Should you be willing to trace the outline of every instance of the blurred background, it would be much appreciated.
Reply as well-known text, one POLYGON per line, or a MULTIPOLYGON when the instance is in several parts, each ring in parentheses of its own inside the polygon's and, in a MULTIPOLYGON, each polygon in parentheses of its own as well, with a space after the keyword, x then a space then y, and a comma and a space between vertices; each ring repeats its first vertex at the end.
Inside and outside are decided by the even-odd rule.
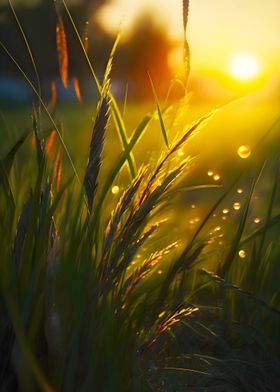
MULTIPOLYGON (((194 103, 209 102, 224 102, 241 95, 255 91, 267 85, 275 99, 279 97, 280 77, 280 1, 270 0, 265 3, 259 0, 234 1, 226 0, 211 0, 211 4, 206 0, 197 0, 190 3, 191 9, 188 28, 188 38, 191 50, 191 75, 189 88, 194 103)), ((164 99, 172 84, 171 99, 184 95, 183 86, 175 80, 184 81, 182 2, 163 0, 66 0, 82 38, 87 42, 88 52, 97 73, 101 79, 113 43, 118 31, 122 31, 121 42, 114 63, 112 85, 114 94, 121 99, 128 87, 129 98, 135 100, 149 100, 153 98, 148 73, 150 74, 160 98, 164 99)), ((74 78, 78 79, 83 99, 88 100, 97 96, 87 65, 76 37, 60 1, 44 0, 13 0, 12 3, 23 26, 37 65, 45 98, 51 95, 51 84, 55 81, 59 100, 76 100, 73 85, 74 78), (64 89, 59 78, 59 69, 56 48, 56 38, 57 8, 63 19, 67 38, 69 58, 69 89, 64 89)), ((27 51, 9 4, 8 0, 0 0, 0 39, 10 51, 30 78, 34 81, 34 74, 27 51)), ((13 102, 24 102, 32 98, 32 93, 5 52, 0 49, 0 96, 1 104, 6 106, 13 102)))

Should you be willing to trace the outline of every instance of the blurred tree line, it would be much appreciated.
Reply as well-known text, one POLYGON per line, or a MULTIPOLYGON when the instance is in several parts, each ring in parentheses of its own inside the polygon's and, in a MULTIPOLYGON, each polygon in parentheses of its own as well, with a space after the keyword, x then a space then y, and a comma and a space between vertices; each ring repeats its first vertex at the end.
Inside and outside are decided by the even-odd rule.
MULTIPOLYGON (((151 15, 145 13, 139 17, 128 40, 122 41, 118 49, 114 62, 112 77, 120 91, 124 91, 127 83, 131 97, 140 98, 151 98, 152 96, 148 73, 151 75, 159 95, 166 93, 171 80, 171 72, 168 62, 168 55, 173 46, 164 30, 160 29, 155 23, 151 15)), ((42 0, 28 5, 25 1, 19 2, 16 7, 17 15, 23 26, 37 65, 40 78, 46 91, 52 80, 59 79, 59 68, 56 47, 56 24, 58 19, 57 8, 63 19, 67 38, 69 61, 69 77, 77 76, 82 85, 88 85, 90 73, 76 36, 63 7, 51 0, 42 0)), ((104 31, 99 23, 87 24, 88 20, 93 21, 93 16, 105 2, 100 0, 81 0, 71 2, 69 6, 74 20, 82 37, 84 37, 88 29, 89 56, 98 75, 101 80, 109 54, 115 38, 104 31)), ((31 79, 35 83, 34 72, 24 42, 10 7, 6 5, 0 5, 0 39, 10 51, 31 79)), ((0 69, 1 77, 19 77, 19 71, 0 47, 0 69)))

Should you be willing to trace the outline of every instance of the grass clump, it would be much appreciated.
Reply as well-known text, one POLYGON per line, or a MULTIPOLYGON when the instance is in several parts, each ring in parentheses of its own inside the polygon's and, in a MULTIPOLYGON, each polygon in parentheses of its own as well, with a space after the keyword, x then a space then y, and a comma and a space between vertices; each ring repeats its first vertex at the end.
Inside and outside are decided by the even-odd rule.
MULTIPOLYGON (((164 111, 156 100, 157 114, 147 114, 136 128, 130 139, 127 138, 125 124, 110 89, 110 74, 115 44, 105 72, 103 83, 99 83, 92 68, 92 72, 101 96, 94 121, 87 165, 81 181, 58 126, 40 94, 23 72, 25 78, 36 92, 39 103, 33 110, 32 135, 35 144, 32 152, 27 148, 31 133, 25 133, 1 160, 0 169, 1 268, 0 273, 0 383, 3 391, 156 391, 254 391, 277 391, 279 384, 279 279, 277 230, 279 223, 278 198, 279 160, 274 156, 248 167, 248 173, 239 173, 208 210, 188 240, 182 235, 175 239, 171 233, 176 220, 166 221, 176 194, 187 190, 182 185, 185 175, 192 171, 193 158, 183 158, 178 153, 214 114, 207 114, 186 128, 173 142, 167 134, 164 111), (242 212, 228 229, 228 240, 221 244, 217 243, 219 228, 212 229, 212 219, 231 197, 235 188, 244 177, 251 185, 242 212), (138 168, 132 153, 152 120, 158 120, 167 148, 155 166, 145 164, 138 168), (253 197, 265 173, 272 165, 274 178, 264 224, 248 233, 248 222, 253 204, 253 197), (124 148, 108 173, 102 173, 103 150, 111 117, 124 148), (131 179, 116 201, 111 196, 111 186, 127 165, 131 179), (45 110, 58 135, 58 141, 54 142, 54 133, 44 134, 41 123, 41 109, 45 110), (29 171, 22 165, 21 153, 24 148, 28 151, 29 171), (62 172, 62 146, 71 168, 62 172), (246 248, 247 264, 241 265, 238 255, 241 248, 246 248)), ((67 83, 66 39, 61 18, 59 22, 60 61, 63 81, 67 83)), ((184 1, 184 26, 186 31, 189 2, 184 1)))

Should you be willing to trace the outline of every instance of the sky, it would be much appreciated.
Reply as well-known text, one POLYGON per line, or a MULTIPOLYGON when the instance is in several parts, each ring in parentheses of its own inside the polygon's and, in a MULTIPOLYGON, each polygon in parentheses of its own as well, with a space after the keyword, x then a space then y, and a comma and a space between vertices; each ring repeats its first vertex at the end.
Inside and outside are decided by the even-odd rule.
MULTIPOLYGON (((196 69, 211 69, 219 72, 229 68, 230 61, 235 54, 242 53, 250 53, 257 58, 263 73, 276 73, 280 66, 280 0, 192 0, 190 4, 190 11, 188 31, 188 35, 192 56, 192 66, 196 69)), ((154 16, 155 20, 162 24, 172 38, 181 42, 183 37, 182 14, 182 0, 112 0, 108 5, 104 6, 99 15, 99 19, 107 30, 114 33, 119 29, 120 23, 124 32, 128 34, 139 14, 148 9, 154 16)))

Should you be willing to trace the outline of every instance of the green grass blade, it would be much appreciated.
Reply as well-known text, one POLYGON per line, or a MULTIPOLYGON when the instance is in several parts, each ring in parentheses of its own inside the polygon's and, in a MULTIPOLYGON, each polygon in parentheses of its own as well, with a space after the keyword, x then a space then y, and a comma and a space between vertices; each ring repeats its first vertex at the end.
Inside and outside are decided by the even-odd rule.
POLYGON ((21 23, 16 13, 13 5, 11 1, 12 0, 8 0, 11 9, 15 19, 18 26, 23 39, 29 55, 34 71, 37 83, 38 91, 38 92, 41 97, 41 89, 40 80, 36 64, 32 51, 25 33, 21 23))
POLYGON ((161 130, 162 132, 163 138, 167 147, 168 148, 169 148, 169 144, 168 140, 167 133, 165 125, 163 118, 162 112, 160 106, 157 96, 154 84, 153 83, 152 79, 149 73, 148 74, 151 85, 154 97, 156 103, 157 111, 160 123, 161 130))
POLYGON ((242 237, 249 211, 252 196, 255 189, 255 187, 260 177, 265 165, 265 163, 264 163, 261 168, 257 176, 253 179, 249 195, 248 196, 244 207, 244 211, 239 224, 235 237, 232 242, 232 244, 228 254, 225 259, 224 263, 220 269, 219 268, 218 275, 219 275, 223 278, 229 270, 231 266, 238 251, 240 245, 240 241, 242 237))
POLYGON ((215 275, 215 274, 204 269, 203 270, 202 268, 201 273, 205 274, 209 278, 220 285, 222 287, 226 289, 230 289, 233 290, 239 294, 244 295, 248 297, 252 300, 259 305, 260 305, 270 311, 279 315, 280 315, 280 310, 267 304, 265 301, 246 290, 245 290, 238 286, 222 278, 218 275, 215 275))
POLYGON ((258 257, 261 259, 264 247, 268 229, 271 218, 273 208, 275 201, 276 196, 278 187, 279 175, 279 160, 277 159, 274 178, 274 181, 270 198, 266 216, 265 222, 262 233, 258 252, 258 257))
POLYGON ((14 161, 15 156, 19 149, 23 144, 27 138, 30 132, 27 132, 19 139, 9 151, 3 159, 1 160, 4 167, 6 171, 7 175, 9 175, 11 169, 14 161))

